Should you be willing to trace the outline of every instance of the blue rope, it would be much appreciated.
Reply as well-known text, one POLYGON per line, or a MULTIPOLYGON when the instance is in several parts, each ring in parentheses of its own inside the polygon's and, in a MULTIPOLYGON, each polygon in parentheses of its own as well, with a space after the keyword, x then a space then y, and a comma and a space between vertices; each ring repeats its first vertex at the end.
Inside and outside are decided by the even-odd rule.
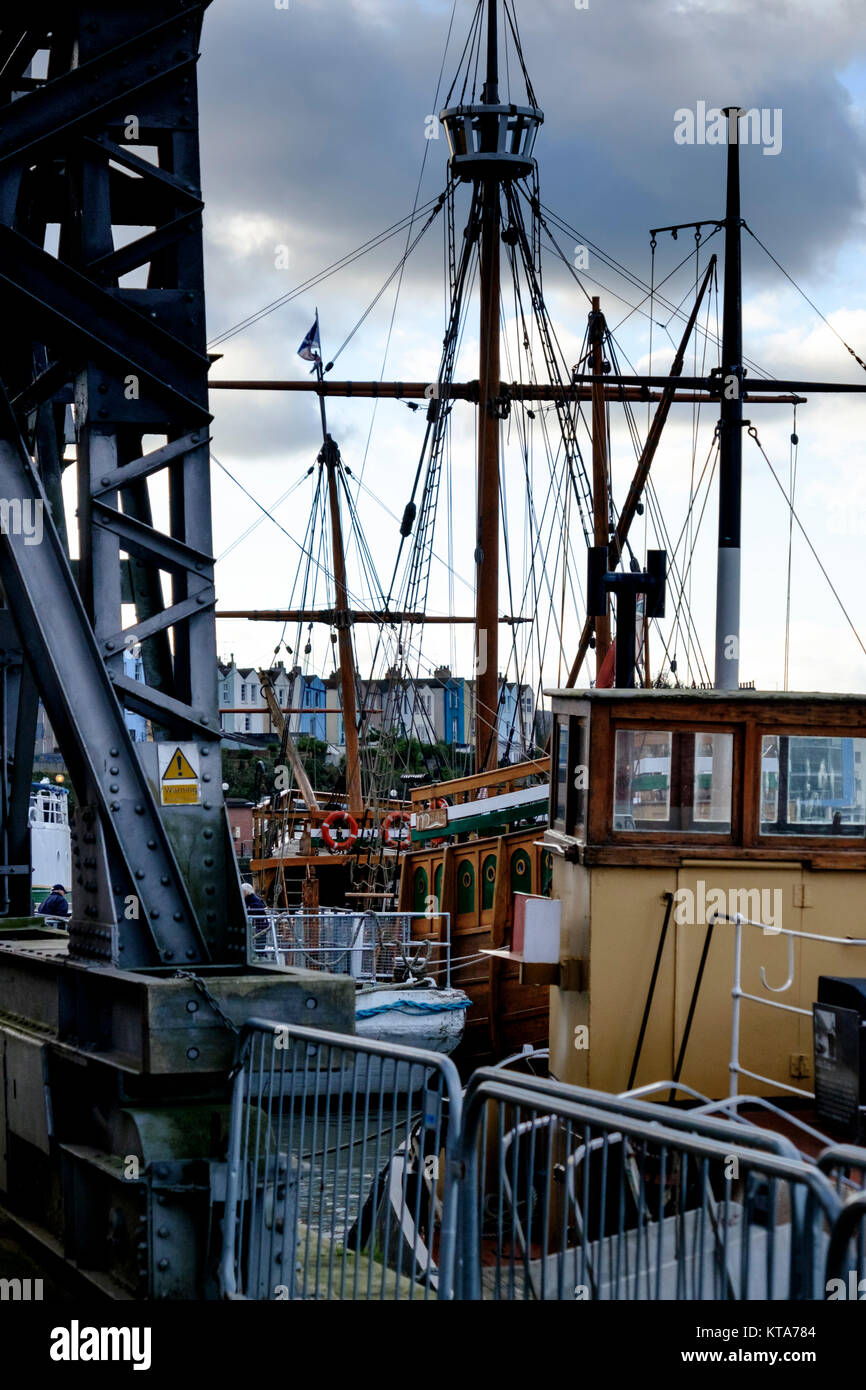
POLYGON ((398 1002, 385 1004, 365 1010, 356 1010, 356 1019, 368 1018, 391 1011, 399 1011, 409 1013, 430 1014, 470 1008, 471 1000, 467 999, 444 1002, 435 1002, 416 1000, 403 1000, 398 1002))

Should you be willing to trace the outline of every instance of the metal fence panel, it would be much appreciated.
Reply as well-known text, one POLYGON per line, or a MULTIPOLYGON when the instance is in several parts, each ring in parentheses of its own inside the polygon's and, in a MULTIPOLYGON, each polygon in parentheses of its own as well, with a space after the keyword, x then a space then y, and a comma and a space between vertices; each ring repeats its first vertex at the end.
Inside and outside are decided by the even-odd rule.
POLYGON ((233 1089, 222 1276, 226 1296, 259 1299, 423 1300, 453 1297, 457 1208, 456 1167, 461 1120, 461 1089, 456 1067, 445 1055, 345 1035, 253 1019, 244 1030, 233 1089))
POLYGON ((459 1272, 460 1297, 472 1299, 795 1299, 824 1297, 823 1274, 829 1234, 841 1207, 831 1182, 814 1167, 778 1151, 778 1136, 761 1136, 736 1124, 707 1117, 671 1119, 663 1108, 552 1084, 546 1087, 494 1073, 472 1081, 464 1103, 459 1272))

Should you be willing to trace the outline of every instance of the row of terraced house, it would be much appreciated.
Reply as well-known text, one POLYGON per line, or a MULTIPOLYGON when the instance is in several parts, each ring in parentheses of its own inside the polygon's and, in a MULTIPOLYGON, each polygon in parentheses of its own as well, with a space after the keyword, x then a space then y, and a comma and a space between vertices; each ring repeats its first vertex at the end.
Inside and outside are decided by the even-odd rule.
MULTIPOLYGON (((475 681, 454 675, 448 667, 438 667, 430 677, 410 678, 393 673, 382 679, 358 682, 357 693, 366 731, 388 730, 400 737, 415 739, 423 743, 444 743, 457 749, 470 747, 475 737, 475 681)), ((279 664, 268 672, 278 704, 287 714, 292 735, 313 737, 336 751, 345 746, 339 677, 335 674, 325 678, 279 664)), ((259 737, 277 732, 262 691, 259 673, 256 668, 238 667, 233 657, 217 666, 221 726, 226 733, 259 737)), ((544 734, 538 729, 535 693, 532 686, 500 680, 498 723, 499 762, 518 762, 532 756, 544 734)))

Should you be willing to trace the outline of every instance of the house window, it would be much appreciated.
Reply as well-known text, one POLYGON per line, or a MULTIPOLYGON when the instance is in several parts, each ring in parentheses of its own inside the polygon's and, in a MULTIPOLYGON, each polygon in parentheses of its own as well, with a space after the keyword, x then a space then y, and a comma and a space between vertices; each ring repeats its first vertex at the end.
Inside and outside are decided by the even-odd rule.
POLYGON ((251 719, 248 715, 244 717, 244 731, 249 732, 251 731, 251 719))
POLYGON ((280 688, 278 691, 278 702, 281 706, 286 704, 285 703, 286 692, 284 688, 280 688))
POLYGON ((733 773, 733 735, 729 733, 697 733, 686 731, 621 729, 616 732, 614 782, 614 831, 682 831, 705 834, 730 834, 733 773))
POLYGON ((862 754, 866 739, 827 735, 794 736, 773 734, 762 737, 761 772, 761 834, 769 836, 787 835, 847 837, 863 838, 866 831, 866 799, 862 769, 862 754))
POLYGON ((247 684, 243 683, 241 686, 241 703, 247 703, 248 689, 247 684))

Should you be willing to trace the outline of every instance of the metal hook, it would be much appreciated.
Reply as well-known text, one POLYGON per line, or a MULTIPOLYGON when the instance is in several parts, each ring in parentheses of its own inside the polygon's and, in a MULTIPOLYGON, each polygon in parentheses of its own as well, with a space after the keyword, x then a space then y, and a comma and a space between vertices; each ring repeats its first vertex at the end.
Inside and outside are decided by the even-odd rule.
POLYGON ((781 993, 787 991, 793 983, 794 975, 794 944, 792 936, 788 936, 788 977, 783 985, 778 987, 770 985, 767 980, 765 969, 762 965, 760 973, 762 983, 765 989, 775 993, 781 993))

